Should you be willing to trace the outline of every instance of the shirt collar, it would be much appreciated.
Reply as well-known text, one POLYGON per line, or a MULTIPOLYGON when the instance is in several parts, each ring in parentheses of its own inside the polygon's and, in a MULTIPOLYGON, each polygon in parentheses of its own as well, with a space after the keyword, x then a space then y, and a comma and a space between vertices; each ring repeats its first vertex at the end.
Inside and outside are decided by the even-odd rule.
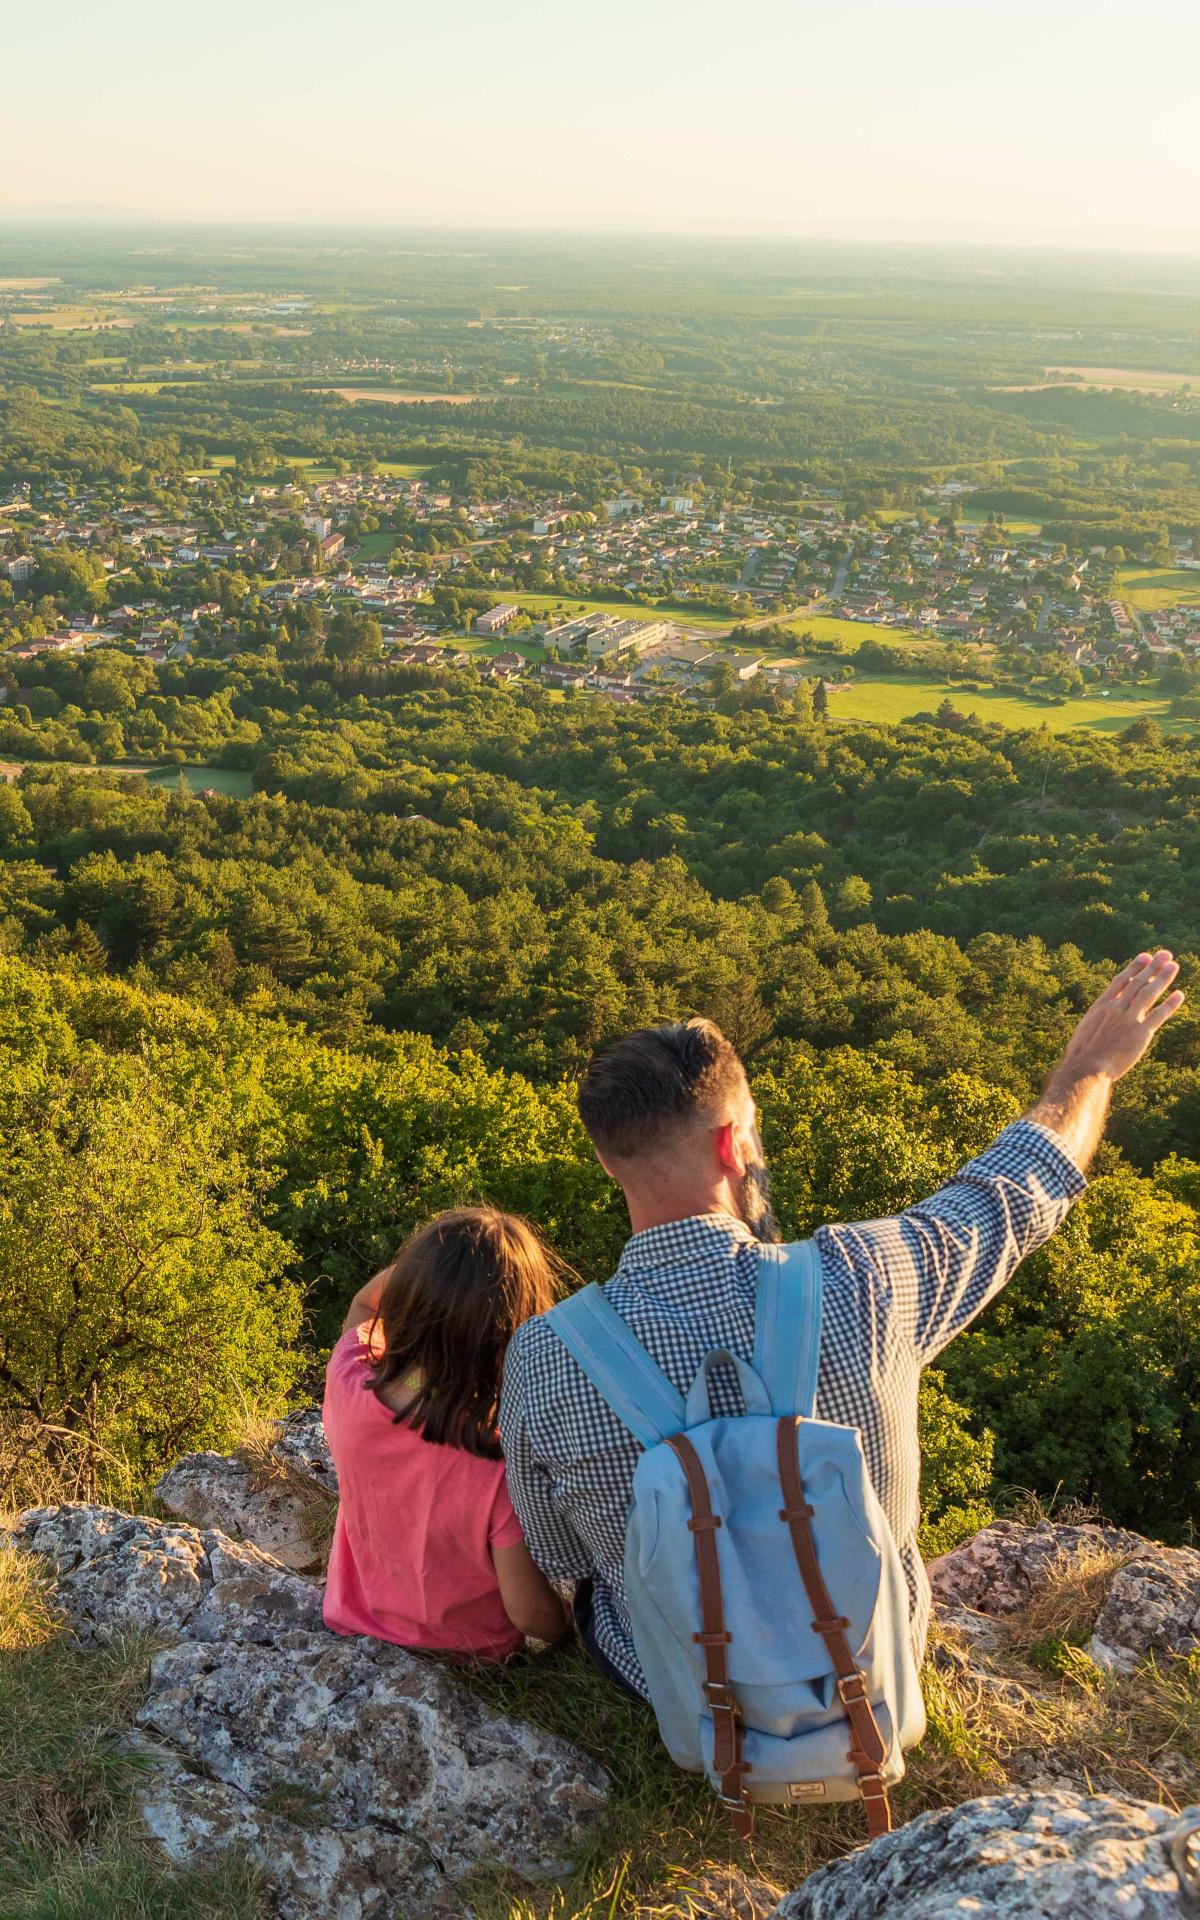
POLYGON ((691 1266, 699 1259, 730 1258, 742 1247, 758 1245, 757 1238, 744 1222, 725 1212, 714 1212, 685 1218, 638 1231, 626 1243, 618 1262, 617 1274, 626 1275, 635 1270, 642 1274, 691 1266))

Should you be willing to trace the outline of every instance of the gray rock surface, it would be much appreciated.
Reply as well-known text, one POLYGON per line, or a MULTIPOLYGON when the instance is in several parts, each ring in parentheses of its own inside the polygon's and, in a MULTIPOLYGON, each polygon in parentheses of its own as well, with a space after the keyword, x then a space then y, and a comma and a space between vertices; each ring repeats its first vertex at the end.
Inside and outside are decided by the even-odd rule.
POLYGON ((154 1493, 171 1514, 198 1527, 215 1527, 233 1538, 250 1541, 284 1565, 298 1571, 319 1571, 324 1561, 318 1526, 324 1502, 337 1499, 337 1480, 318 1409, 301 1411, 278 1424, 274 1440, 261 1459, 205 1452, 186 1455, 159 1480, 154 1493))
POLYGON ((320 1408, 310 1407, 292 1414, 277 1423, 277 1434, 272 1450, 283 1464, 302 1474, 336 1498, 338 1488, 337 1476, 326 1438, 320 1408))
POLYGON ((893 1834, 815 1873, 777 1908, 777 1920, 1057 1920, 1196 1920, 1197 1910, 1172 1864, 1169 1840, 1177 1818, 1169 1809, 1111 1797, 1050 1792, 999 1795, 922 1816, 893 1834))
POLYGON ((567 1870, 605 1809, 606 1783, 602 1771, 567 1743, 496 1713, 462 1689, 439 1662, 366 1639, 332 1636, 320 1622, 320 1586, 217 1532, 76 1505, 22 1515, 10 1537, 14 1545, 51 1562, 65 1616, 85 1645, 114 1634, 146 1634, 167 1645, 152 1658, 138 1749, 152 1762, 138 1800, 146 1829, 178 1863, 197 1865, 234 1846, 245 1848, 272 1880, 282 1920, 437 1920, 464 1911, 454 1889, 480 1866, 496 1865, 521 1879, 555 1878, 567 1870))
POLYGON ((284 1569, 251 1544, 230 1540, 221 1533, 85 1505, 66 1505, 23 1513, 9 1536, 14 1546, 47 1559, 54 1568, 58 1598, 70 1626, 83 1645, 93 1644, 98 1636, 132 1633, 167 1642, 183 1638, 270 1643, 290 1628, 323 1632, 320 1586, 284 1569))
POLYGON ((1152 1547, 1116 1571, 1098 1616, 1088 1651, 1099 1666, 1127 1672, 1151 1654, 1187 1654, 1200 1645, 1200 1552, 1185 1548, 1152 1547))
POLYGON ((968 1608, 993 1617, 1021 1611, 1042 1590, 1054 1573, 1104 1552, 1133 1555, 1152 1549, 1152 1544, 1143 1537, 1119 1528, 1095 1525, 1071 1525, 1043 1522, 1035 1526, 998 1520, 954 1550, 929 1563, 930 1582, 939 1609, 968 1608))

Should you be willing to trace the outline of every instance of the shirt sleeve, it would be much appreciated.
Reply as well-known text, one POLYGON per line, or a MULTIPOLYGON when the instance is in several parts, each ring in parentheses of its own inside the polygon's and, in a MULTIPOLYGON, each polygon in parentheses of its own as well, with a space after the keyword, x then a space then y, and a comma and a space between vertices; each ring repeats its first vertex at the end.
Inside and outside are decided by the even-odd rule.
POLYGON ((837 1268, 866 1297, 863 1317, 878 1347, 888 1334, 912 1345, 922 1365, 931 1362, 1007 1283, 1022 1260, 1052 1236, 1087 1183, 1052 1131, 1023 1119, 1008 1127, 984 1153, 966 1165, 937 1194, 892 1219, 818 1230, 823 1266, 837 1268))
POLYGON ((526 1352, 520 1329, 510 1343, 505 1359, 499 1418, 502 1444, 505 1456, 508 1490, 528 1548, 536 1564, 551 1581, 575 1581, 586 1577, 593 1571, 591 1555, 554 1503, 552 1480, 547 1467, 538 1460, 529 1421, 526 1352))
POLYGON ((502 1474, 498 1480, 489 1523, 489 1546, 493 1549, 511 1548, 523 1544, 524 1534, 519 1520, 515 1514, 504 1476, 502 1474))

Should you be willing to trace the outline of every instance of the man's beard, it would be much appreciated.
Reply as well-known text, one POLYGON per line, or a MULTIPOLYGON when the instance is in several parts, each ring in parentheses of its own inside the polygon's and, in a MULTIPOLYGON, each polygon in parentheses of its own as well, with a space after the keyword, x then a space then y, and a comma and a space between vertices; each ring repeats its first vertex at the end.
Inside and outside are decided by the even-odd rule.
POLYGON ((760 1162, 749 1166, 742 1178, 737 1195, 739 1216, 759 1241, 765 1243, 778 1243, 780 1235, 771 1204, 769 1190, 769 1175, 765 1163, 760 1162))

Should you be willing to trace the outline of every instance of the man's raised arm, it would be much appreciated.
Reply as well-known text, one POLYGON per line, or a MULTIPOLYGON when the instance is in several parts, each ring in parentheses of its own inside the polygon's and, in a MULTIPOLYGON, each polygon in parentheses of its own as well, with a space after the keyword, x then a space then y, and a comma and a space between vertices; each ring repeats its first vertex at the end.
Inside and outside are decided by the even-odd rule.
POLYGON ((1152 954, 1140 953, 1116 978, 1083 1017, 1028 1119, 1053 1131, 1080 1172, 1086 1171, 1103 1134, 1114 1084, 1142 1059, 1158 1031, 1184 1003, 1181 990, 1162 998, 1180 970, 1168 949, 1152 954))
POLYGON ((1139 954, 1085 1014, 1035 1106, 927 1200, 891 1219, 820 1229, 818 1237, 827 1266, 842 1273, 861 1318, 855 1340, 868 1352, 886 1337, 911 1343, 922 1365, 931 1361, 1005 1285, 1021 1262, 1052 1235, 1086 1185, 1082 1177, 1102 1134, 1114 1084, 1142 1058, 1157 1032, 1183 1002, 1182 992, 1167 992, 1179 972, 1171 953, 1139 954))

